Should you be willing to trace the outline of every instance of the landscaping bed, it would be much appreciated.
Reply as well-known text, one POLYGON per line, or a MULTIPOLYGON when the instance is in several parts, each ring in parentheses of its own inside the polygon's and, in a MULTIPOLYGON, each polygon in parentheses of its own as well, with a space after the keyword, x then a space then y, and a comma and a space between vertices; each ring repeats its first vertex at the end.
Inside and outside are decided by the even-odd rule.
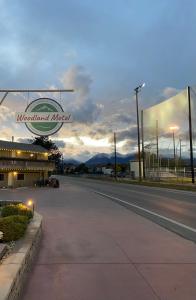
POLYGON ((5 201, 1 201, 3 202, 0 202, 0 244, 2 249, 4 248, 2 244, 3 243, 11 243, 23 237, 30 221, 33 217, 33 211, 24 204, 23 203, 15 202, 10 203, 5 201))
POLYGON ((41 238, 42 226, 42 217, 35 212, 33 217, 28 226, 24 236, 15 242, 8 243, 9 247, 8 251, 1 261, 0 266, 0 300, 17 300, 21 299, 21 294, 23 289, 25 285, 27 274, 31 269, 32 264, 35 257, 39 249, 40 242, 41 238))
POLYGON ((26 280, 26 276, 30 269, 34 258, 39 248, 39 244, 41 237, 41 233, 42 217, 34 211, 33 203, 31 203, 32 210, 23 203, 6 201, 2 202, 0 200, 0 300, 19 300, 26 280))

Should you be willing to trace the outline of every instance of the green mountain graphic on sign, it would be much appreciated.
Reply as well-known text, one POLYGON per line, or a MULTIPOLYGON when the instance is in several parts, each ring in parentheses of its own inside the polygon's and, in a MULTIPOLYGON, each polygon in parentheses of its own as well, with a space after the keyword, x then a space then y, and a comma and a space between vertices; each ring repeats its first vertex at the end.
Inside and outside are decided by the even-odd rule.
POLYGON ((48 106, 50 105, 49 104, 45 105, 44 103, 44 105, 42 104, 41 103, 40 108, 36 109, 37 112, 53 112, 54 110, 53 106, 52 108, 48 106))
MULTIPOLYGON (((45 123, 39 122, 35 123, 31 123, 31 126, 35 128, 35 129, 40 131, 45 132, 49 131, 53 129, 57 126, 58 123, 44 122, 45 123)), ((48 103, 37 104, 33 109, 32 112, 58 112, 58 110, 52 105, 48 103)))

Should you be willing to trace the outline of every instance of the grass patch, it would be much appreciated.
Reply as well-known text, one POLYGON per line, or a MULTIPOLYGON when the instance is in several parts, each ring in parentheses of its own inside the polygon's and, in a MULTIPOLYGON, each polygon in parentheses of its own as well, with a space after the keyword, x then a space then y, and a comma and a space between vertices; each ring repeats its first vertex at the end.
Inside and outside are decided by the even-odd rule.
POLYGON ((192 191, 196 192, 196 185, 189 183, 191 182, 186 183, 170 182, 163 182, 145 181, 140 182, 137 180, 131 180, 127 179, 123 180, 119 178, 116 181, 115 178, 108 177, 90 177, 89 175, 88 179, 92 179, 96 180, 114 182, 112 183, 121 184, 121 183, 128 184, 137 185, 153 187, 166 188, 179 190, 192 191))

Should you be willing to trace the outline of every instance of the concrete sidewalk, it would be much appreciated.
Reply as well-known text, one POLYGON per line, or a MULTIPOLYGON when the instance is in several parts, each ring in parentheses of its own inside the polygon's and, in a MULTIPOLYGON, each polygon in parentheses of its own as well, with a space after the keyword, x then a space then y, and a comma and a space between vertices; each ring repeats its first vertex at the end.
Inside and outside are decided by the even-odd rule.
POLYGON ((22 300, 128 300, 151 300, 155 299, 180 300, 196 300, 196 244, 186 240, 175 234, 170 232, 146 219, 107 199, 75 185, 65 184, 58 190, 44 190, 37 199, 38 212, 43 215, 43 239, 39 254, 32 271, 29 275, 22 300))

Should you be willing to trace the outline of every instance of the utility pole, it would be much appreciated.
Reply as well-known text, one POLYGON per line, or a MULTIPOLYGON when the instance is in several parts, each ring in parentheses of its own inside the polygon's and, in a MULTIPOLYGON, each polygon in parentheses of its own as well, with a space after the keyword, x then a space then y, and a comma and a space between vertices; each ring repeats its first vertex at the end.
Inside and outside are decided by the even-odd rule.
POLYGON ((141 90, 144 86, 145 88, 145 83, 142 84, 138 86, 134 89, 136 98, 136 107, 137 123, 137 127, 138 143, 138 154, 139 170, 139 179, 140 183, 142 181, 141 166, 141 159, 140 142, 140 127, 139 116, 138 99, 138 94, 141 90))
POLYGON ((140 85, 134 89, 136 97, 136 107, 137 123, 137 128, 138 144, 138 154, 139 170, 139 181, 142 181, 141 166, 141 158, 140 141, 140 125, 139 116, 138 99, 138 94, 145 85, 145 83, 144 83, 140 85))
POLYGON ((114 131, 114 147, 115 161, 115 167, 114 172, 115 176, 115 180, 117 180, 117 159, 116 144, 116 134, 114 131))
POLYGON ((157 173, 159 178, 159 145, 158 130, 158 120, 156 120, 156 150, 157 154, 156 152, 157 160, 157 170, 158 172, 157 173))
POLYGON ((174 159, 174 166, 176 166, 176 155, 175 142, 175 134, 173 130, 172 134, 173 138, 173 145, 174 159))
POLYGON ((137 121, 137 129, 138 145, 138 154, 139 170, 139 181, 143 180, 141 178, 141 157, 140 142, 140 134, 139 119, 139 115, 138 100, 138 89, 135 89, 136 97, 136 105, 137 121))
POLYGON ((179 140, 180 149, 179 154, 179 170, 181 176, 181 150, 182 146, 181 143, 182 141, 180 137, 179 140))
POLYGON ((141 130, 142 146, 142 150, 143 166, 143 177, 145 180, 146 175, 145 177, 145 166, 146 160, 144 148, 144 134, 143 119, 143 109, 141 112, 141 130))
POLYGON ((190 86, 188 86, 187 90, 188 96, 188 100, 189 116, 189 132, 190 148, 190 155, 191 171, 192 182, 194 185, 195 181, 194 168, 193 149, 192 134, 192 124, 191 107, 191 101, 190 90, 190 86))

